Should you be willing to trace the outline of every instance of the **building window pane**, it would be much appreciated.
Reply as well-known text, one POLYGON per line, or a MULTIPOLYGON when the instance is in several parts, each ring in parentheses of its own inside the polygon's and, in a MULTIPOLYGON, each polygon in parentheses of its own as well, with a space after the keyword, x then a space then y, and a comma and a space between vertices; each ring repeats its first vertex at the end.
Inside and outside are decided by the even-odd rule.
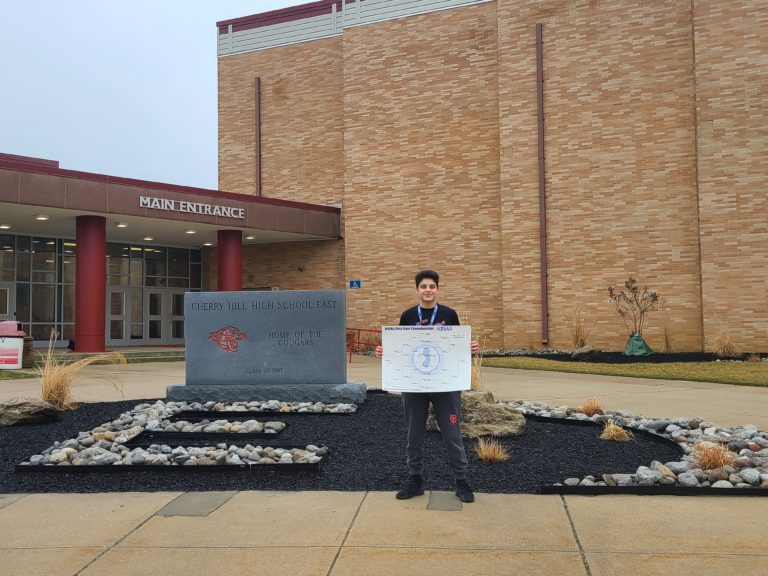
POLYGON ((166 252, 165 248, 159 248, 155 247, 151 248, 146 247, 145 250, 146 274, 148 276, 166 276, 166 252))
POLYGON ((145 285, 151 287, 166 287, 166 278, 162 277, 147 277, 145 285))
POLYGON ((115 316, 123 316, 125 313, 125 300, 123 292, 110 292, 110 315, 115 316))
POLYGON ((62 311, 62 322, 73 322, 75 319, 75 286, 72 285, 62 286, 62 298, 63 302, 62 311))
POLYGON ((10 290, 6 288, 0 288, 0 315, 8 315, 10 308, 10 301, 9 303, 10 295, 10 290))
POLYGON ((190 270, 190 288, 201 288, 201 264, 192 264, 190 270))
POLYGON ((185 278, 168 278, 168 287, 179 288, 189 288, 189 280, 185 278))
POLYGON ((184 316, 184 294, 172 294, 172 307, 171 316, 184 316))
POLYGON ((50 272, 32 271, 32 281, 35 282, 54 284, 56 281, 56 275, 54 271, 50 272))
POLYGON ((38 285, 32 285, 32 322, 54 322, 55 318, 55 293, 54 286, 48 285, 38 285))
POLYGON ((157 316, 162 314, 162 294, 153 293, 149 295, 149 315, 153 316, 157 316))
POLYGON ((21 284, 17 283, 16 288, 16 320, 28 325, 30 321, 30 284, 21 284))
POLYGON ((13 235, 0 234, 0 270, 9 270, 13 271, 15 268, 15 239, 13 235))
POLYGON ((52 332, 55 332, 55 326, 52 324, 32 324, 31 329, 31 336, 36 340, 42 340, 46 341, 50 339, 52 332))
POLYGON ((70 340, 74 339, 75 333, 74 324, 64 324, 62 327, 62 340, 70 340))
POLYGON ((122 340, 124 337, 124 320, 110 320, 110 339, 115 340, 122 340))
POLYGON ((72 255, 64 255, 62 258, 62 282, 69 284, 74 284, 76 280, 76 256, 72 255))
POLYGON ((187 278, 189 275, 189 249, 169 248, 168 251, 168 276, 187 278))
POLYGON ((177 339, 184 338, 184 320, 176 320, 172 322, 172 338, 177 339))
POLYGON ((143 324, 131 324, 131 330, 130 339, 143 339, 143 328, 144 328, 143 324))
POLYGON ((154 339, 161 338, 161 321, 157 320, 153 320, 149 322, 149 338, 154 339))

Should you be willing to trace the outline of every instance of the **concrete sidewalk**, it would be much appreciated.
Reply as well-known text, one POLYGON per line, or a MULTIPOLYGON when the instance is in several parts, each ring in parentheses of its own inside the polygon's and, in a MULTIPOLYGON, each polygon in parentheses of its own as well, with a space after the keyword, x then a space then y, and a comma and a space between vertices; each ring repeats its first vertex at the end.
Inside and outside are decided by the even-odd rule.
MULTIPOLYGON (((40 494, 0 496, 0 572, 9 576, 184 575, 240 574, 291 575, 493 575, 513 574, 567 576, 655 575, 670 574, 763 576, 768 564, 768 548, 765 544, 768 498, 636 496, 550 496, 478 494, 476 503, 461 505, 451 493, 434 492, 406 501, 397 501, 390 492, 249 492, 174 493, 40 494)), ((768 389, 707 384, 498 369, 484 369, 484 384, 500 399, 527 399, 574 406, 587 395, 599 395, 608 408, 623 408, 655 417, 702 416, 721 426, 751 423, 768 430, 768 389)), ((126 398, 163 398, 166 385, 184 382, 183 362, 88 367, 86 380, 76 388, 76 398, 86 401, 118 400, 121 395, 97 378, 110 375, 121 380, 126 398)), ((380 365, 376 359, 355 356, 348 378, 380 386, 380 365)), ((38 395, 39 383, 34 380, 0 381, 0 400, 19 395, 38 395)))

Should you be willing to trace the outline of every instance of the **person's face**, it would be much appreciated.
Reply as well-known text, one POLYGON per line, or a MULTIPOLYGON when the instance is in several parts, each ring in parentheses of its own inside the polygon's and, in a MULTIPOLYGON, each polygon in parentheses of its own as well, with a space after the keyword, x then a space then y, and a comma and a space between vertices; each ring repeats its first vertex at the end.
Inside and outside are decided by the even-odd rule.
POLYGON ((417 287, 417 292, 419 296, 421 306, 427 308, 434 307, 438 292, 438 286, 433 279, 426 278, 421 281, 417 287))

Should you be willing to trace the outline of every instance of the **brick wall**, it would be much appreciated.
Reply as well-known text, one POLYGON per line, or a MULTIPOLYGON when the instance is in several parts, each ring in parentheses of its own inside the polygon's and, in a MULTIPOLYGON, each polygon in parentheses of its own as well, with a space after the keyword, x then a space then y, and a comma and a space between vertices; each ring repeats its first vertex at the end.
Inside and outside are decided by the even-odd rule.
MULTIPOLYGON (((243 289, 276 287, 282 290, 307 290, 340 289, 344 286, 343 275, 344 245, 342 240, 291 242, 249 245, 243 246, 243 289)), ((205 254, 206 266, 204 272, 206 279, 205 290, 215 290, 217 283, 216 249, 209 249, 205 254)))
POLYGON ((255 101, 254 78, 261 77, 261 118, 262 196, 321 204, 341 203, 343 198, 343 139, 341 38, 333 38, 219 59, 219 186, 222 191, 255 194, 254 117, 255 101))
POLYGON ((499 268, 500 247, 495 3, 407 18, 348 30, 344 32, 345 190, 346 276, 362 280, 362 290, 351 291, 348 298, 349 324, 397 323, 402 310, 416 303, 414 276, 419 269, 430 268, 441 273, 441 302, 467 312, 478 332, 485 331, 490 341, 500 342, 504 311, 496 304, 501 288, 499 268))
POLYGON ((502 153, 502 186, 505 258, 504 281, 505 307, 509 313, 506 335, 507 346, 525 345, 541 334, 535 63, 535 23, 543 23, 545 139, 547 206, 547 230, 550 345, 561 348, 571 346, 569 322, 578 307, 584 312, 594 346, 617 349, 626 341, 626 330, 607 299, 607 286, 621 284, 630 274, 668 298, 667 311, 649 315, 645 335, 652 346, 661 346, 666 325, 678 350, 701 348, 700 295, 693 100, 693 55, 689 6, 673 0, 640 3, 629 1, 599 2, 503 2, 499 4, 500 106, 502 153))
POLYGON ((649 316, 644 334, 652 346, 660 349, 666 327, 675 350, 701 350, 724 323, 743 350, 768 350, 768 207, 766 197, 768 130, 765 110, 768 11, 747 0, 683 3, 673 0, 499 1, 347 29, 338 37, 220 59, 220 183, 223 190, 253 193, 253 77, 262 76, 263 195, 321 203, 343 202, 344 248, 310 243, 251 248, 245 264, 256 285, 280 277, 311 288, 360 278, 363 289, 348 292, 348 325, 396 322, 400 311, 415 302, 413 274, 426 266, 442 273, 441 301, 467 312, 490 346, 538 346, 541 335, 536 100, 535 23, 544 24, 545 128, 549 274, 550 346, 570 348, 569 320, 578 307, 586 317, 591 343, 604 349, 622 349, 628 335, 608 300, 607 287, 633 276, 667 298, 666 310, 649 316), (301 253, 309 266, 300 276, 291 268, 301 253))
POLYGON ((768 3, 742 0, 728 2, 696 1, 694 11, 695 25, 699 187, 701 222, 702 279, 705 338, 707 350, 721 328, 727 329, 735 343, 744 351, 768 351, 768 3))

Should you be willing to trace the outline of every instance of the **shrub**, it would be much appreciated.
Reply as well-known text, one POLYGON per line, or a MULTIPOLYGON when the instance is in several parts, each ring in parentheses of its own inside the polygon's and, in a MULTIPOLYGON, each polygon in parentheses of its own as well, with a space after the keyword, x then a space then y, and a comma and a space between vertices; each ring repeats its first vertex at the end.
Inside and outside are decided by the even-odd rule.
POLYGON ((666 300, 655 291, 649 291, 647 287, 640 289, 635 278, 629 277, 624 284, 624 289, 617 290, 614 286, 609 286, 608 292, 611 303, 613 304, 624 323, 629 335, 638 334, 642 336, 642 331, 646 314, 655 311, 661 310, 666 300), (630 331, 630 320, 633 324, 630 331))
POLYGON ((716 355, 720 357, 735 357, 740 355, 741 353, 732 340, 727 326, 721 325, 713 341, 713 350, 716 355))
MULTIPOLYGON (((113 352, 94 354, 73 362, 68 363, 53 353, 56 332, 52 332, 47 351, 43 358, 43 363, 37 369, 41 379, 41 399, 63 409, 69 409, 77 406, 72 397, 72 389, 73 381, 83 367, 96 363, 113 363, 126 364, 125 356, 118 352, 113 352)), ((110 382, 123 397, 123 391, 118 382, 110 382)))
POLYGON ((486 439, 481 437, 477 442, 475 449, 476 454, 481 461, 488 462, 502 462, 509 459, 509 454, 505 447, 495 438, 490 438, 486 439))
POLYGON ((666 354, 673 353, 672 340, 669 329, 666 325, 664 328, 664 339, 663 343, 662 352, 666 354))
POLYGON ((696 459, 703 470, 707 470, 721 468, 731 463, 737 458, 738 455, 728 450, 727 446, 710 442, 703 442, 698 444, 693 448, 696 459))
POLYGON ((583 413, 588 416, 592 416, 598 414, 604 414, 604 409, 602 403, 599 397, 593 396, 585 398, 581 405, 576 408, 576 411, 583 413))
POLYGON ((627 442, 634 439, 632 432, 625 429, 619 425, 618 425, 611 419, 609 419, 604 428, 600 436, 601 439, 623 442, 627 442))
POLYGON ((584 347, 587 342, 588 332, 585 326, 585 322, 580 309, 577 309, 571 320, 570 326, 570 330, 573 348, 576 349, 584 347))

